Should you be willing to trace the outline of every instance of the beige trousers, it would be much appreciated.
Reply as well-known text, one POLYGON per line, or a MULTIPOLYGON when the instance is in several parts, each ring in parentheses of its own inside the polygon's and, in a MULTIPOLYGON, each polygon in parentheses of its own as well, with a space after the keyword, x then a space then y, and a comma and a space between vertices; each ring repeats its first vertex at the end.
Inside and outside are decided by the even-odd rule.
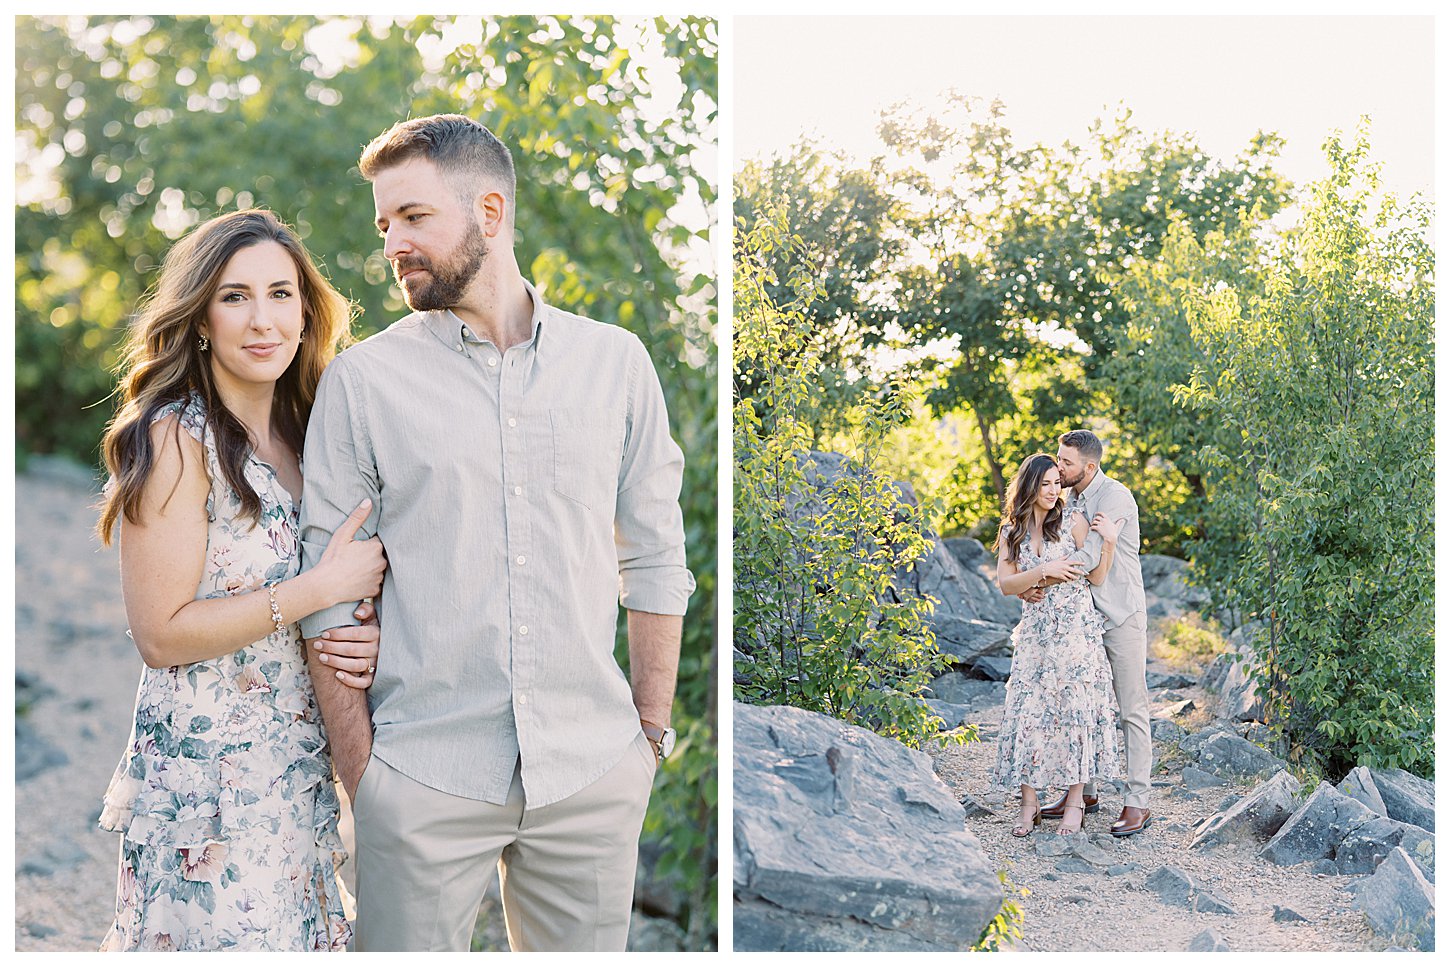
POLYGON ((653 749, 641 732, 618 764, 588 787, 560 802, 527 810, 517 767, 505 805, 497 805, 450 795, 414 781, 373 756, 366 767, 355 798, 358 912, 355 936, 356 951, 467 951, 481 903, 495 865, 498 869, 509 944, 514 951, 625 951, 631 913, 639 837, 656 766, 653 749))
MULTIPOLYGON (((1104 645, 1111 669, 1115 694, 1119 707, 1125 749, 1126 783, 1125 806, 1147 809, 1151 786, 1152 754, 1149 704, 1145 678, 1147 645, 1146 614, 1137 612, 1120 625, 1106 631, 1104 645)), ((1090 783, 1084 787, 1085 796, 1097 796, 1096 784, 1090 783)))

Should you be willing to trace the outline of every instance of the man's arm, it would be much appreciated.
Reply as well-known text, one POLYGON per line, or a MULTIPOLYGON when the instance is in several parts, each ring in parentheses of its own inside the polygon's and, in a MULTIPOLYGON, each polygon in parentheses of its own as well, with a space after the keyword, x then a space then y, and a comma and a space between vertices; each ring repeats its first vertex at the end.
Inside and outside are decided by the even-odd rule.
POLYGON ((627 610, 631 690, 640 719, 664 728, 669 726, 679 660, 683 621, 681 616, 655 614, 641 611, 627 610))
POLYGON ((684 525, 679 502, 684 456, 669 434, 667 411, 659 379, 642 344, 633 339, 632 372, 624 450, 620 469, 615 521, 615 541, 619 566, 620 602, 627 610, 632 695, 641 720, 666 728, 669 724, 678 667, 683 616, 695 581, 686 566, 684 525))
MULTIPOLYGON (((338 509, 356 505, 366 496, 373 501, 372 512, 358 532, 360 539, 375 535, 381 510, 381 496, 370 441, 346 363, 339 358, 324 371, 309 423, 303 462, 305 476, 301 518, 302 569, 315 565, 346 512, 338 509)), ((372 748, 372 726, 366 691, 345 686, 338 678, 338 671, 321 662, 317 641, 327 629, 357 623, 353 605, 344 604, 309 615, 300 622, 306 641, 307 663, 323 719, 336 770, 350 798, 354 794, 372 748)))

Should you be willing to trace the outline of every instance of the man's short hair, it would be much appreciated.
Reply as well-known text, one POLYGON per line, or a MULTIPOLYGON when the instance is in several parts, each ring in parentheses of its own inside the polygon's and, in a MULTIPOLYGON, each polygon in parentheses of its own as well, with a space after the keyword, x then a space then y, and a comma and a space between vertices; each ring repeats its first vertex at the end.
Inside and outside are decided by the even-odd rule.
POLYGON ((1101 464, 1103 452, 1103 446, 1099 438, 1092 432, 1086 429, 1076 429, 1063 434, 1059 438, 1059 444, 1077 450, 1087 461, 1101 464))
POLYGON ((487 127, 472 118, 455 114, 440 114, 398 122, 370 142, 364 149, 359 160, 359 171, 370 182, 382 171, 421 156, 435 164, 443 174, 458 185, 460 194, 471 204, 481 181, 502 191, 512 214, 515 198, 516 178, 511 152, 487 127))

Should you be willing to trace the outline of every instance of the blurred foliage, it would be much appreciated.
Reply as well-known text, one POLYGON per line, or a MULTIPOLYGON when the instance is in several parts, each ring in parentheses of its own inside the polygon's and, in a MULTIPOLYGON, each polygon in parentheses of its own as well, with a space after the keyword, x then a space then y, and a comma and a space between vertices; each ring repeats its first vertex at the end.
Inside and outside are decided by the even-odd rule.
POLYGON ((665 848, 656 875, 671 877, 687 893, 680 924, 694 948, 713 946, 716 932, 715 721, 716 470, 715 291, 710 243, 716 187, 710 169, 716 126, 716 25, 709 19, 530 18, 307 18, 218 16, 212 17, 20 17, 16 23, 16 422, 19 453, 67 453, 94 465, 124 328, 171 242, 196 222, 237 207, 268 206, 294 225, 340 290, 360 306, 359 337, 380 330, 406 312, 377 243, 370 192, 354 166, 362 145, 400 118, 445 112, 466 113, 483 121, 513 149, 518 175, 517 250, 521 266, 554 305, 635 331, 653 354, 687 462, 683 493, 689 561, 699 583, 686 622, 675 723, 682 749, 663 766, 646 821, 646 836, 665 848))
POLYGON ((824 477, 810 453, 808 417, 818 411, 820 350, 814 346, 810 308, 823 291, 803 240, 789 234, 785 210, 768 202, 748 232, 742 226, 735 287, 734 364, 754 375, 753 393, 737 395, 733 412, 736 696, 747 703, 791 705, 861 725, 917 749, 929 743, 960 743, 976 736, 974 729, 948 729, 923 699, 931 679, 949 667, 926 620, 935 601, 896 586, 895 575, 915 567, 931 550, 921 510, 903 502, 893 480, 878 463, 884 440, 909 415, 915 386, 898 382, 867 395, 843 414, 842 452, 847 458, 833 478, 824 477))
POLYGON ((1260 260, 1268 269, 1249 273, 1250 284, 1185 290, 1191 335, 1204 357, 1177 395, 1197 419, 1221 425, 1224 435, 1200 450, 1214 519, 1190 548, 1221 600, 1266 626, 1256 643, 1260 692, 1290 760, 1335 777, 1360 764, 1400 767, 1425 776, 1434 775, 1434 599, 1426 578, 1434 569, 1434 265, 1429 206, 1382 195, 1364 127, 1349 145, 1335 134, 1324 145, 1330 173, 1310 188, 1300 231, 1260 260))

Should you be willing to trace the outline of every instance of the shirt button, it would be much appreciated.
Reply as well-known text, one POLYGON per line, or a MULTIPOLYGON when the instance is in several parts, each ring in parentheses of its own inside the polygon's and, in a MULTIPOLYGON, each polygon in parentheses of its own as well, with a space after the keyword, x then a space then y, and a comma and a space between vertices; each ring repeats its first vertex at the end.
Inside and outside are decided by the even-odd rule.
POLYGON ((463 346, 460 342, 460 344, 456 344, 455 348, 456 350, 461 352, 463 350, 463 346))
POLYGON ((516 419, 510 417, 507 422, 508 426, 512 428, 516 426, 516 419))
POLYGON ((517 485, 514 489, 514 495, 522 495, 522 488, 517 485))
POLYGON ((528 704, 528 696, 526 693, 518 695, 518 705, 524 705, 528 704))
POLYGON ((488 360, 488 364, 490 367, 494 367, 498 365, 498 359, 491 356, 488 360))
POLYGON ((519 635, 526 635, 528 632, 528 627, 525 625, 521 625, 519 628, 519 635))
POLYGON ((515 558, 518 565, 524 565, 526 562, 526 556, 521 555, 515 558))

